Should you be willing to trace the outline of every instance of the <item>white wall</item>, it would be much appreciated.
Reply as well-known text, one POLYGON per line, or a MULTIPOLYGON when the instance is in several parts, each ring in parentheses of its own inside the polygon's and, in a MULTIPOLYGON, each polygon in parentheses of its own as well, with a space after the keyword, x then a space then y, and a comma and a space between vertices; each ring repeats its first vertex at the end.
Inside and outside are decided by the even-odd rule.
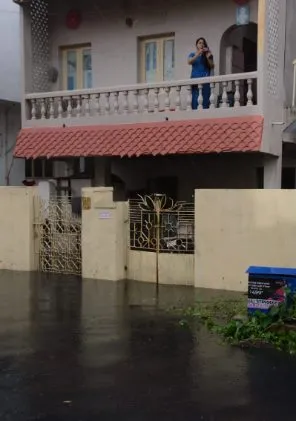
POLYGON ((20 57, 20 22, 19 7, 11 0, 0 0, 0 52, 1 56, 0 77, 0 99, 15 101, 20 101, 21 97, 21 91, 20 82, 21 78, 20 57))
POLYGON ((7 103, 0 104, 0 185, 6 185, 7 181, 7 175, 9 175, 9 185, 21 185, 25 175, 25 164, 24 160, 17 159, 13 159, 13 152, 17 135, 21 127, 21 113, 20 104, 7 102, 7 103))
MULTIPOLYGON (((236 6, 235 2, 231 0, 210 0, 206 2, 202 0, 131 0, 129 9, 124 11, 121 4, 117 1, 97 1, 87 0, 75 2, 75 7, 83 11, 83 20, 79 29, 75 30, 66 29, 65 20, 66 14, 73 6, 72 1, 62 1, 55 0, 50 2, 50 18, 51 50, 53 63, 59 68, 59 47, 76 44, 87 43, 92 43, 94 86, 106 86, 124 84, 133 84, 138 82, 138 63, 137 59, 138 37, 170 33, 175 32, 176 64, 175 79, 189 78, 190 68, 187 63, 187 57, 190 52, 194 51, 196 38, 202 36, 206 38, 214 54, 216 65, 216 73, 219 74, 220 50, 220 43, 223 33, 231 26, 235 24, 236 18, 235 10, 236 6), (125 19, 129 16, 134 19, 134 26, 130 28, 126 26, 125 19)), ((252 22, 257 22, 258 0, 250 0, 252 22)), ((58 82, 52 89, 57 89, 61 87, 61 76, 58 82)))

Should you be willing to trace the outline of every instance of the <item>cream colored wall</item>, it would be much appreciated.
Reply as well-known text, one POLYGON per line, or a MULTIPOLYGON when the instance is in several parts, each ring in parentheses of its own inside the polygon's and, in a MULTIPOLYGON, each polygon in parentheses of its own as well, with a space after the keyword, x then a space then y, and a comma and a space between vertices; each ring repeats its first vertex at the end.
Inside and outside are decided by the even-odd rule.
POLYGON ((247 276, 244 271, 251 265, 289 267, 296 267, 296 195, 294 190, 196 190, 195 200, 196 214, 195 236, 196 240, 195 263, 195 287, 243 291, 247 291, 247 276))
MULTIPOLYGON (((194 285, 194 255, 166 253, 161 253, 159 256, 158 268, 159 284, 178 285, 185 285, 190 286, 194 285)), ((127 275, 128 279, 133 280, 156 283, 156 254, 152 252, 129 250, 128 253, 128 268, 127 275)))
POLYGON ((82 188, 82 198, 89 198, 91 203, 91 208, 87 210, 82 209, 82 276, 85 278, 117 281, 126 278, 125 268, 126 264, 127 236, 127 203, 123 202, 113 203, 113 188, 82 188))
POLYGON ((34 241, 34 225, 33 198, 37 191, 35 188, 15 187, 0 187, 0 231, 1 235, 0 248, 0 269, 20 271, 26 271, 35 270, 34 241))

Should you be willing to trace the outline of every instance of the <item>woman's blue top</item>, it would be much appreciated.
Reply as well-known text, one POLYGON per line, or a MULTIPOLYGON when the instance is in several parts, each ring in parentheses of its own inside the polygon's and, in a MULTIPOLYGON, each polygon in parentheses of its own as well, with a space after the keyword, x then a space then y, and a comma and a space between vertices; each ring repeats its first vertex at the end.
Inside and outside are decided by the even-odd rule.
MULTIPOLYGON (((208 63, 205 55, 203 54, 196 59, 192 65, 191 78, 195 78, 206 77, 210 76, 211 71, 208 65, 208 63)), ((196 53, 192 52, 193 53, 190 53, 188 58, 190 59, 195 56, 196 53)))

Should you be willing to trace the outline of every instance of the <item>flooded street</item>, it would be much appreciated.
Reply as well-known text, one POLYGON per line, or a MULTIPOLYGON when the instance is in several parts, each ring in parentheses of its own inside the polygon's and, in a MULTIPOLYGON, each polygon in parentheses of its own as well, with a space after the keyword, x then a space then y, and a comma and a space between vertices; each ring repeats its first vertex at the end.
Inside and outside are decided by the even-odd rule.
POLYGON ((160 287, 158 299, 155 294, 155 286, 136 283, 116 283, 93 281, 82 281, 69 277, 49 277, 39 274, 0 273, 0 419, 16 421, 38 420, 59 421, 117 420, 122 421, 183 421, 234 421, 295 420, 295 410, 293 396, 296 374, 296 359, 274 351, 244 351, 221 345, 218 339, 202 329, 196 332, 180 329, 176 319, 166 309, 175 304, 192 302, 195 296, 208 296, 208 292, 179 287, 160 287))

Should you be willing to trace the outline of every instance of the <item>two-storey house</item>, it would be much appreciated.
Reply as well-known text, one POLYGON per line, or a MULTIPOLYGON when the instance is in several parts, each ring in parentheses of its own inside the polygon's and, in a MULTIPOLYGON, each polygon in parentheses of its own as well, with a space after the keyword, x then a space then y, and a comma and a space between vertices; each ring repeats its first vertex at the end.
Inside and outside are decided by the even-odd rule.
MULTIPOLYGON (((165 193, 175 198, 189 200, 196 188, 281 188, 282 168, 287 166, 295 172, 293 157, 293 141, 287 138, 283 149, 283 131, 292 115, 285 110, 290 103, 285 93, 288 85, 293 86, 292 57, 288 60, 285 49, 290 39, 288 30, 294 6, 291 0, 76 0, 13 0, 21 6, 21 18, 23 78, 22 129, 18 137, 14 156, 25 159, 28 177, 55 179, 58 195, 63 191, 79 197, 81 187, 91 185, 114 185, 118 197, 132 197, 137 193, 165 193), (191 80, 188 55, 195 50, 195 42, 200 36, 205 38, 213 55, 215 67, 210 76, 191 80), (209 89, 209 107, 205 109, 203 101, 204 85, 209 89), (197 109, 192 109, 192 86, 197 92, 197 109)), ((286 172, 285 183, 291 185, 291 176, 286 172)))
POLYGON ((0 77, 0 186, 5 185, 20 185, 24 179, 25 175, 24 169, 25 165, 24 160, 17 160, 13 158, 13 153, 17 135, 21 128, 21 91, 20 82, 21 78, 20 59, 20 37, 19 10, 18 6, 11 2, 11 0, 1 0, 0 9, 0 52, 1 56, 0 77))

